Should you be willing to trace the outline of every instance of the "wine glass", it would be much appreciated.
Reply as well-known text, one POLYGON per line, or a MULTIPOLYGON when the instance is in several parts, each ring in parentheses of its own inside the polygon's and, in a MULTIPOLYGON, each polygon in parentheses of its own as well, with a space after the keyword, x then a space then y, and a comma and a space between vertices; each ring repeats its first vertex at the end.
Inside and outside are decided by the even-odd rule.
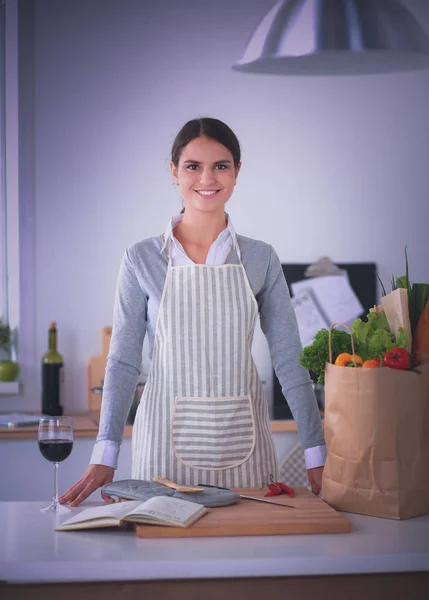
POLYGON ((43 512, 56 512, 59 505, 58 500, 58 465, 70 455, 73 445, 73 430, 72 419, 68 417, 53 416, 40 418, 38 432, 38 444, 43 457, 49 461, 54 463, 54 495, 52 503, 48 506, 42 509, 43 512))

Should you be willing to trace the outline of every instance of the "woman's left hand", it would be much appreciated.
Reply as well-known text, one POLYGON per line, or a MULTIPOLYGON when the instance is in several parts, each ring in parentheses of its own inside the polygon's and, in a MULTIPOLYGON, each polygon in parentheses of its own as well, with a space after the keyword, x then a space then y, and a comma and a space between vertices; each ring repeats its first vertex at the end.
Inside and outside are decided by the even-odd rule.
POLYGON ((319 495, 322 486, 322 482, 323 466, 312 468, 307 470, 308 477, 309 483, 310 481, 312 491, 314 495, 319 495))

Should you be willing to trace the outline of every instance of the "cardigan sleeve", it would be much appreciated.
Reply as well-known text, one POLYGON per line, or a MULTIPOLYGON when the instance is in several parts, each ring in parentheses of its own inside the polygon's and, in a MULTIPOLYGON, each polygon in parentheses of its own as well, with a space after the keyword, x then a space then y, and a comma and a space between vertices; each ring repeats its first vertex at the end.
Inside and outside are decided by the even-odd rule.
POLYGON ((104 381, 99 431, 90 463, 107 464, 116 468, 117 457, 122 440, 125 423, 133 399, 141 368, 143 343, 147 325, 147 305, 148 299, 137 278, 129 251, 126 251, 122 260, 118 278, 113 315, 113 323, 111 340, 104 381))
POLYGON ((298 434, 304 449, 325 444, 319 409, 308 371, 300 365, 299 358, 302 349, 296 317, 280 261, 274 249, 270 246, 271 252, 268 267, 264 284, 257 296, 260 316, 261 328, 267 339, 273 366, 297 426, 298 434))

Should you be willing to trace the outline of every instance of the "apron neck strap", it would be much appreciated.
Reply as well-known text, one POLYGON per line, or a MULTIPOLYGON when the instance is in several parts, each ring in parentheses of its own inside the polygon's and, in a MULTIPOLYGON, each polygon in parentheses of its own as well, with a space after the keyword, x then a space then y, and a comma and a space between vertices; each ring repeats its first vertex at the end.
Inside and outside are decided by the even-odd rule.
POLYGON ((241 251, 237 239, 235 242, 235 249, 239 259, 239 260, 241 264, 241 251))

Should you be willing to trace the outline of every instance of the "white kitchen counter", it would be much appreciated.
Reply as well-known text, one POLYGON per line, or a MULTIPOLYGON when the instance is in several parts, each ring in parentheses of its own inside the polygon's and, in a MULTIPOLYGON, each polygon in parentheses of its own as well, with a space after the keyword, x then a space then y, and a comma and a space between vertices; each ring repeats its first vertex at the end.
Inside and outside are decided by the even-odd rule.
MULTIPOLYGON (((76 532, 54 532, 55 519, 64 520, 68 515, 55 516, 41 513, 39 509, 47 503, 35 502, 0 502, 0 581, 11 583, 87 582, 219 578, 304 576, 429 571, 429 516, 399 521, 349 514, 344 515, 352 521, 352 532, 343 534, 293 535, 275 536, 168 539, 138 539, 132 529, 89 530, 76 532)), ((100 502, 87 502, 73 512, 100 502)))

